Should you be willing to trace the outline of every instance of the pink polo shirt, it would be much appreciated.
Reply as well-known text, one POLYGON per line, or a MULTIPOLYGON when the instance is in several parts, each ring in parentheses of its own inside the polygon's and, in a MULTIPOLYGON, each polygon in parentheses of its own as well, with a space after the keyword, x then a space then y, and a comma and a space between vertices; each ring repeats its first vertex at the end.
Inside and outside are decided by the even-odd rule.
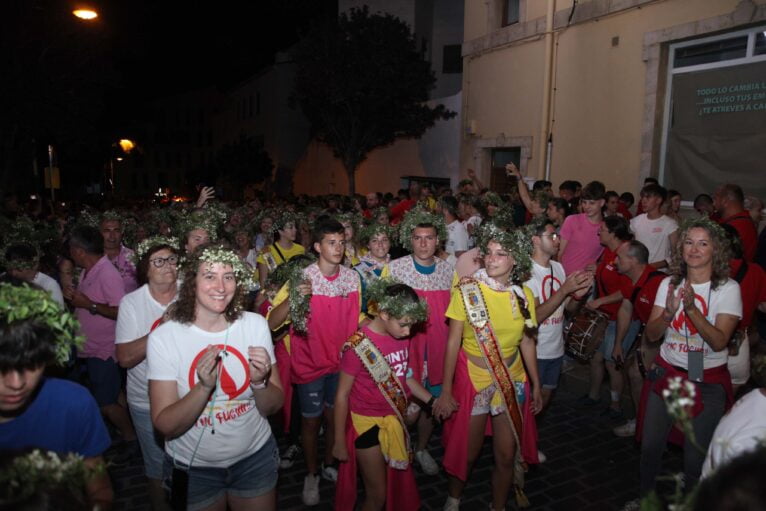
MULTIPOLYGON (((83 273, 77 288, 95 303, 118 307, 122 298, 125 294, 123 280, 119 272, 105 255, 89 270, 83 273)), ((78 354, 79 357, 86 358, 92 357, 104 360, 115 357, 115 337, 116 321, 97 314, 91 314, 89 310, 81 308, 76 308, 75 313, 81 325, 80 332, 86 339, 85 344, 78 354)))
POLYGON ((560 261, 564 268, 567 275, 584 268, 590 264, 596 264, 603 250, 598 235, 600 223, 593 224, 588 219, 586 214, 576 214, 567 216, 562 226, 560 234, 562 239, 567 241, 567 245, 560 261))
POLYGON ((121 277, 124 287, 125 294, 130 293, 138 288, 136 269, 131 260, 134 251, 124 246, 121 246, 118 256, 114 259, 109 259, 118 271, 121 277))

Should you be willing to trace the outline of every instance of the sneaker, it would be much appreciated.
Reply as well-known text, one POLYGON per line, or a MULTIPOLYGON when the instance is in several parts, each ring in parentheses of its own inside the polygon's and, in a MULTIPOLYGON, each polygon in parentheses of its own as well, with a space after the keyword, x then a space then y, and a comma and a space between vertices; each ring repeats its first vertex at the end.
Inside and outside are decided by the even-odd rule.
POLYGON ((443 511, 459 511, 460 499, 458 499, 448 496, 443 507, 443 511))
POLYGON ((597 405, 601 403, 600 399, 594 399, 592 398, 587 394, 577 400, 577 404, 581 406, 590 407, 596 406, 597 405))
POLYGON ((542 451, 538 450, 538 460, 540 464, 544 463, 547 461, 547 457, 542 451))
POLYGON ((636 419, 630 419, 624 424, 620 426, 613 428, 613 432, 616 436, 621 437, 631 437, 635 436, 636 430, 636 419))
POLYGON ((640 503, 640 499, 635 499, 628 502, 623 506, 622 511, 639 511, 641 507, 640 503))
POLYGON ((336 482, 338 477, 338 473, 337 468, 331 465, 326 465, 323 463, 321 467, 321 477, 327 481, 336 482))
POLYGON ((301 448, 296 444, 291 444, 285 451, 283 455, 281 455, 279 464, 281 469, 287 469, 292 467, 297 457, 301 453, 301 448))
POLYGON ((426 450, 422 450, 415 453, 415 458, 423 472, 427 475, 434 475, 438 474, 439 468, 436 462, 426 450))
POLYGON ((314 506, 318 504, 320 500, 319 487, 319 476, 315 474, 307 474, 304 480, 304 485, 302 495, 302 499, 305 506, 314 506))

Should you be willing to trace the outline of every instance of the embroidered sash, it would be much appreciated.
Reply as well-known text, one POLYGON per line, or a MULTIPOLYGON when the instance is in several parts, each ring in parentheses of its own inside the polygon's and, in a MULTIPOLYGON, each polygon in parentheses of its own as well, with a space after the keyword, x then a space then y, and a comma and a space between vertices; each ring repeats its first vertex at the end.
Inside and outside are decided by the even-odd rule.
POLYGON ((394 412, 404 432, 407 451, 411 455, 409 434, 405 422, 405 418, 408 402, 405 391, 399 379, 389 365, 387 361, 376 345, 360 330, 352 335, 344 344, 343 351, 353 349, 365 368, 372 378, 383 396, 394 412))
POLYGON ((483 358, 495 385, 500 391, 506 406, 506 414, 516 441, 515 477, 519 486, 523 486, 523 472, 527 470, 527 465, 521 456, 521 442, 523 427, 521 411, 517 399, 515 387, 508 368, 504 362, 501 351, 492 328, 487 307, 478 281, 470 277, 463 277, 458 284, 462 297, 468 321, 474 331, 483 358))

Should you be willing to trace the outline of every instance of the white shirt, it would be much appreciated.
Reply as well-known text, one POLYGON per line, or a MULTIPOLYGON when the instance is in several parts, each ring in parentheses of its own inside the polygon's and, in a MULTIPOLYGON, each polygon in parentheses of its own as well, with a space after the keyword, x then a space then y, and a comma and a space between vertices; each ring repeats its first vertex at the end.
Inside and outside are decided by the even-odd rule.
MULTIPOLYGON (((667 328, 664 340, 660 349, 661 356, 672 365, 686 369, 687 365, 688 351, 695 351, 704 350, 704 369, 716 367, 727 363, 728 353, 726 349, 716 352, 705 342, 689 320, 685 322, 686 316, 682 304, 677 311, 672 322, 667 328)), ((739 285, 735 280, 728 279, 726 283, 711 291, 709 283, 692 285, 695 295, 695 305, 711 324, 715 324, 716 316, 720 314, 729 314, 742 318, 742 303, 739 285)), ((670 277, 664 279, 657 290, 654 305, 665 308, 670 277)), ((683 280, 676 288, 676 293, 684 284, 683 280)))
POLYGON ((649 262, 666 261, 670 261, 671 249, 669 236, 678 229, 678 225, 676 221, 665 215, 653 220, 649 219, 646 213, 631 219, 630 224, 631 231, 634 233, 636 240, 644 244, 647 248, 649 252, 649 262))
POLYGON ((751 391, 736 402, 732 408, 720 421, 714 432, 702 470, 702 478, 706 477, 734 458, 746 451, 752 450, 759 446, 766 438, 766 397, 760 388, 751 391))
POLYGON ((469 234, 469 241, 468 248, 475 248, 475 239, 477 228, 481 225, 482 221, 482 217, 478 215, 474 215, 469 218, 463 222, 463 224, 469 234), (473 234, 469 232, 469 225, 472 226, 473 234))
MULTIPOLYGON (((119 305, 116 332, 115 344, 129 343, 145 335, 158 326, 161 319, 165 312, 167 307, 156 301, 150 293, 148 284, 145 284, 136 290, 124 296, 119 305)), ((147 364, 145 359, 127 371, 127 399, 130 406, 142 410, 148 411, 150 407, 148 392, 147 364)))
POLYGON ((447 225, 447 231, 448 237, 445 246, 445 252, 449 254, 453 255, 457 252, 463 252, 468 250, 469 238, 466 228, 458 219, 447 225))
MULTIPOLYGON (((537 359, 554 359, 564 355, 563 327, 564 319, 564 301, 545 321, 539 324, 537 350, 537 359)), ((551 260, 548 268, 544 267, 533 261, 531 278, 523 284, 529 288, 540 304, 545 303, 554 293, 560 289, 566 278, 563 266, 556 261, 551 260)))
POLYGON ((269 424, 255 406, 255 397, 250 385, 248 354, 248 346, 263 347, 269 352, 270 362, 275 363, 274 351, 270 333, 266 320, 257 313, 244 312, 239 320, 233 323, 227 331, 207 332, 193 325, 186 325, 175 322, 164 323, 150 334, 147 349, 148 373, 149 380, 176 381, 179 398, 183 398, 198 381, 196 364, 210 344, 226 348, 226 354, 221 357, 223 366, 216 390, 193 426, 182 435, 166 442, 165 449, 167 454, 188 465, 196 448, 193 466, 228 467, 254 453, 272 436, 269 424))
POLYGON ((48 275, 38 271, 32 282, 48 292, 54 300, 63 307, 65 306, 61 288, 57 281, 48 275))

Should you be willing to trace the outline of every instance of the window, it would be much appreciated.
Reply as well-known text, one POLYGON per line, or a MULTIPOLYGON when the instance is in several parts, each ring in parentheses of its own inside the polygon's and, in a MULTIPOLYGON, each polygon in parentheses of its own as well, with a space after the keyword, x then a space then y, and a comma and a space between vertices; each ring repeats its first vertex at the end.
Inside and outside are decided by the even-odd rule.
POLYGON ((749 194, 766 197, 766 184, 753 162, 766 161, 766 145, 763 133, 766 126, 766 85, 763 79, 766 74, 766 25, 672 44, 668 48, 667 81, 660 153, 659 178, 664 186, 679 190, 685 200, 691 200, 700 193, 710 193, 723 182, 737 183, 749 194))
POLYGON ((462 73, 462 63, 463 65, 461 50, 462 52, 462 45, 458 44, 454 45, 445 45, 443 48, 443 52, 442 73, 447 74, 462 73))
POLYGON ((506 26, 514 24, 520 21, 520 0, 503 0, 503 9, 502 26, 506 26))
POLYGON ((491 170, 489 188, 493 191, 500 194, 509 193, 515 188, 515 179, 509 178, 505 170, 505 165, 509 163, 513 163, 518 167, 520 164, 521 148, 497 148, 491 150, 491 170))

